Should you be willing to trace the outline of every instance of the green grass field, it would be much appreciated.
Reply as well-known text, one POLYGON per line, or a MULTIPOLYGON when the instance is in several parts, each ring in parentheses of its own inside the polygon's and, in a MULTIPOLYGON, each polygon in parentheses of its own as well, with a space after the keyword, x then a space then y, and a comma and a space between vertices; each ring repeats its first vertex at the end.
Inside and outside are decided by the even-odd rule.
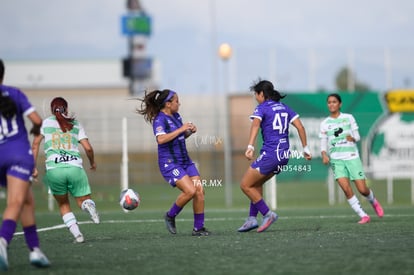
MULTIPOLYGON (((410 187, 408 182, 403 182, 394 190, 395 202, 392 206, 384 203, 385 217, 378 219, 368 204, 363 201, 363 206, 372 218, 372 223, 364 225, 357 224, 358 218, 346 203, 328 206, 326 186, 320 183, 298 184, 279 184, 278 189, 278 208, 279 220, 263 233, 237 233, 237 229, 243 222, 247 214, 247 201, 235 185, 233 192, 233 206, 229 208, 224 207, 224 190, 220 188, 206 189, 206 226, 213 234, 207 237, 192 237, 192 212, 189 204, 177 219, 177 236, 167 233, 162 216, 177 196, 177 191, 162 184, 147 186, 131 186, 141 194, 142 203, 138 209, 125 214, 117 203, 119 186, 93 186, 94 196, 101 214, 101 224, 97 225, 90 222, 87 214, 74 209, 87 242, 75 245, 71 235, 63 225, 57 210, 47 211, 47 194, 41 186, 35 186, 38 207, 37 216, 39 233, 42 247, 52 263, 51 268, 40 270, 28 264, 28 253, 20 227, 9 249, 9 274, 119 274, 123 273, 138 274, 412 274, 414 267, 414 209, 407 194, 410 187)), ((384 183, 379 182, 373 187, 379 199, 385 201, 384 183)))

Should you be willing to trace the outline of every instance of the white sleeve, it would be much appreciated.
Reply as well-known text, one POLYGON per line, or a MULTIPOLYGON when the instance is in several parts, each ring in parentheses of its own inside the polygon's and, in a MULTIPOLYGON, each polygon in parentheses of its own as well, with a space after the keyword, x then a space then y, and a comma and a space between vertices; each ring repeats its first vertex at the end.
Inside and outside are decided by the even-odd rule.
POLYGON ((357 130, 353 130, 352 129, 351 134, 354 139, 356 143, 357 142, 360 140, 360 135, 358 130, 356 129, 357 130))
POLYGON ((352 115, 349 115, 350 121, 351 130, 354 131, 359 129, 357 128, 359 128, 357 123, 355 119, 352 115))
POLYGON ((354 141, 357 142, 360 140, 360 135, 358 130, 359 128, 357 123, 355 119, 351 114, 350 116, 351 129, 351 133, 352 137, 356 140, 354 141))
POLYGON ((320 149, 321 153, 323 151, 328 152, 328 137, 325 130, 324 129, 324 125, 325 119, 320 125, 320 130, 319 134, 320 142, 320 149))
POLYGON ((85 130, 81 124, 79 122, 78 125, 78 130, 79 128, 78 137, 78 141, 82 140, 83 139, 88 139, 88 135, 87 137, 85 130))
POLYGON ((321 152, 323 151, 328 152, 327 139, 328 138, 321 138, 320 143, 321 152))

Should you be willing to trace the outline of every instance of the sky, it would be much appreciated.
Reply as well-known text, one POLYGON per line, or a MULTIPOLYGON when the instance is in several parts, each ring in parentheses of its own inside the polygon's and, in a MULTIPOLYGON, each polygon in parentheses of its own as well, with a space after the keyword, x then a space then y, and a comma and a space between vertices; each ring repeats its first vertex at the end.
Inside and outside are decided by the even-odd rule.
MULTIPOLYGON (((204 93, 215 91, 247 91, 252 82, 260 77, 273 81, 278 89, 289 91, 314 91, 318 89, 335 89, 334 79, 341 67, 350 65, 358 80, 368 84, 372 89, 383 90, 389 88, 410 87, 414 85, 414 1, 406 0, 245 0, 140 0, 141 5, 152 20, 152 33, 148 38, 146 54, 160 63, 160 87, 174 89, 181 92, 204 93), (228 61, 220 60, 218 50, 221 43, 229 43, 234 51, 228 61)), ((2 0, 0 6, 0 57, 6 61, 83 60, 122 59, 128 55, 128 39, 121 31, 121 17, 127 14, 126 1, 114 0, 2 0)))

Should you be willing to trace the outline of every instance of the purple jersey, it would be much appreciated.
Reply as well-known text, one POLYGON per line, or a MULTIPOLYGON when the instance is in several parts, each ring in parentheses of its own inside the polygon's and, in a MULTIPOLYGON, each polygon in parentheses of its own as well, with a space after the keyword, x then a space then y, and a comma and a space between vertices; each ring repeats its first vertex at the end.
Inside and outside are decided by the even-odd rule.
POLYGON ((34 108, 28 100, 27 96, 22 92, 19 89, 8 86, 0 85, 0 89, 2 92, 3 96, 8 96, 15 102, 17 109, 17 115, 12 118, 7 119, 2 116, 0 116, 1 121, 0 126, 0 144, 2 144, 13 141, 28 142, 28 134, 25 126, 24 117, 29 114, 35 110, 34 108))
MULTIPOLYGON (((187 151, 184 133, 182 133, 173 140, 169 142, 162 144, 158 144, 158 159, 159 163, 168 164, 188 165, 192 163, 187 151)), ((161 112, 155 117, 153 124, 153 130, 156 137, 162 134, 167 134, 174 131, 179 128, 183 125, 181 117, 177 112, 171 116, 161 112)))
POLYGON ((5 186, 7 182, 6 175, 11 175, 22 179, 28 181, 32 173, 34 166, 34 160, 24 121, 24 116, 28 115, 35 110, 28 100, 25 94, 18 89, 8 86, 0 85, 0 89, 3 95, 9 97, 14 101, 18 111, 14 117, 7 119, 0 114, 0 185, 5 186))
POLYGON ((288 107, 288 106, 280 102, 276 102, 271 100, 267 100, 257 106, 250 118, 251 119, 257 118, 261 120, 261 129, 263 141, 262 151, 274 151, 278 149, 289 149, 289 124, 294 120, 300 116, 288 107))

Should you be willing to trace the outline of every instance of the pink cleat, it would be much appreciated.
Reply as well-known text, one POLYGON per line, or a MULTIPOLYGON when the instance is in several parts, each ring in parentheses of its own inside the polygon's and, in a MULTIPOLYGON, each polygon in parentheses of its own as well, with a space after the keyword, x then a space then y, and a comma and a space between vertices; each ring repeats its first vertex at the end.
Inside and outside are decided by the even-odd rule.
POLYGON ((380 218, 383 217, 384 213, 383 209, 379 202, 378 203, 377 199, 375 199, 373 204, 372 205, 376 213, 380 218))
POLYGON ((263 221, 261 225, 257 230, 258 233, 264 232, 266 229, 278 219, 278 215, 275 213, 271 211, 270 211, 263 217, 263 221))
POLYGON ((360 221, 357 223, 361 224, 365 224, 370 222, 370 218, 367 214, 367 216, 362 217, 360 221))

